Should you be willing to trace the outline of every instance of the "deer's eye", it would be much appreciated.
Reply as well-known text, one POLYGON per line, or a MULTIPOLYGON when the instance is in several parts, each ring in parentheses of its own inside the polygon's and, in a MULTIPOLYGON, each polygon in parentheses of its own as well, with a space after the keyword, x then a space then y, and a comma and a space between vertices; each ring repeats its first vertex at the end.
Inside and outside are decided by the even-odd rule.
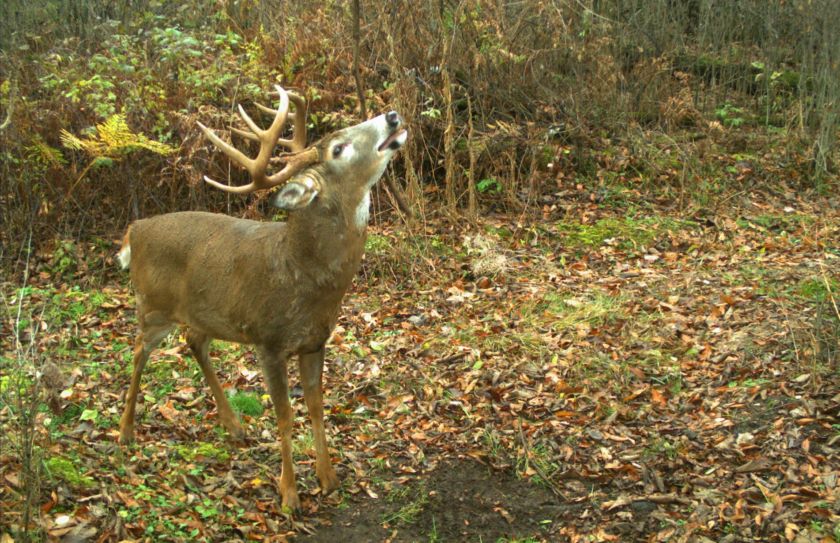
POLYGON ((332 152, 333 158, 335 158, 339 157, 346 146, 346 144, 338 144, 333 147, 332 152))

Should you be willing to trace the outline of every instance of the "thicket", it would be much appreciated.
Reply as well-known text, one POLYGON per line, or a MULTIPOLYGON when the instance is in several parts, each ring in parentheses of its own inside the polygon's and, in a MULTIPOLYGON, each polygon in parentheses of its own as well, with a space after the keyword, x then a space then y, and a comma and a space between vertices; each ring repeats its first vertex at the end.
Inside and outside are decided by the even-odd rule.
MULTIPOLYGON (((832 25, 840 19, 840 3, 830 0, 614 0, 378 2, 314 2, 267 0, 169 2, 160 0, 5 0, 0 6, 0 250, 5 264, 20 261, 30 231, 36 248, 64 239, 116 239, 124 226, 135 217, 180 209, 210 209, 239 214, 255 201, 228 197, 201 184, 201 174, 242 183, 245 179, 201 139, 195 121, 226 129, 236 102, 263 101, 275 81, 304 93, 310 101, 311 138, 390 106, 399 110, 411 124, 411 141, 392 171, 416 212, 476 215, 489 206, 542 206, 542 197, 571 182, 609 191, 612 185, 663 192, 683 204, 705 205, 722 191, 706 163, 704 142, 719 143, 732 152, 761 154, 780 147, 779 163, 799 176, 783 181, 822 191, 834 185, 838 118, 840 35, 832 25)), ((382 191, 378 202, 386 209, 394 200, 382 191)))

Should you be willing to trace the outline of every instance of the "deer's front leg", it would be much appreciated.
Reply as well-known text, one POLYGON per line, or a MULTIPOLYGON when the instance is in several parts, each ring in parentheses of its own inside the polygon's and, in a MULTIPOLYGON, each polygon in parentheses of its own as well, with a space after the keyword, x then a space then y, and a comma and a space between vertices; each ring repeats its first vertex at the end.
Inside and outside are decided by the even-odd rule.
POLYGON ((265 380, 276 412, 281 443, 282 467, 280 482, 280 490, 283 498, 282 504, 294 511, 300 510, 300 502, 296 488, 293 462, 291 438, 294 418, 288 395, 288 384, 286 366, 287 356, 262 348, 257 351, 263 368, 265 380))
POLYGON ((325 433, 323 414, 323 396, 321 387, 324 356, 325 352, 323 347, 315 353, 300 355, 299 363, 301 378, 305 399, 310 416, 316 451, 316 472, 322 489, 326 495, 339 487, 339 481, 330 460, 325 433))

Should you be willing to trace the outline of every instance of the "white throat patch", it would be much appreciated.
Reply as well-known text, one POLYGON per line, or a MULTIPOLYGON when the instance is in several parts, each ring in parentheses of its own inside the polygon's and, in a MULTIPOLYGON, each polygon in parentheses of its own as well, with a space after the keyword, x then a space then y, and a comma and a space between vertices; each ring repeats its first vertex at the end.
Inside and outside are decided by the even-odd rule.
POLYGON ((370 195, 370 191, 368 190, 358 205, 355 211, 355 225, 360 230, 364 229, 368 225, 369 219, 370 195))

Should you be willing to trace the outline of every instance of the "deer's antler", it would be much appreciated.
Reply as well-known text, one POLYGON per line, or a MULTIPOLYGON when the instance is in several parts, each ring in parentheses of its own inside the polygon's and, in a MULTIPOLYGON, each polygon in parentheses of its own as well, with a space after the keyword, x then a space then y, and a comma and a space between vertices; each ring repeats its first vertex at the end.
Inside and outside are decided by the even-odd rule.
POLYGON ((306 138, 306 103, 303 98, 275 84, 275 88, 279 96, 279 104, 276 110, 256 104, 261 111, 276 115, 268 129, 259 128, 239 104, 237 112, 251 132, 233 128, 233 132, 245 138, 260 143, 260 149, 256 158, 251 159, 234 147, 221 139, 210 129, 199 122, 198 125, 207 138, 221 150, 236 164, 249 172, 252 180, 248 185, 238 186, 224 185, 204 175, 204 180, 212 186, 228 192, 242 194, 274 187, 285 182, 298 172, 319 160, 318 151, 315 147, 305 148, 306 138), (289 149, 290 153, 280 156, 276 160, 286 164, 281 171, 268 176, 267 171, 274 148, 279 144, 289 149), (281 139, 280 137, 285 127, 289 111, 290 101, 295 105, 293 139, 281 139))

